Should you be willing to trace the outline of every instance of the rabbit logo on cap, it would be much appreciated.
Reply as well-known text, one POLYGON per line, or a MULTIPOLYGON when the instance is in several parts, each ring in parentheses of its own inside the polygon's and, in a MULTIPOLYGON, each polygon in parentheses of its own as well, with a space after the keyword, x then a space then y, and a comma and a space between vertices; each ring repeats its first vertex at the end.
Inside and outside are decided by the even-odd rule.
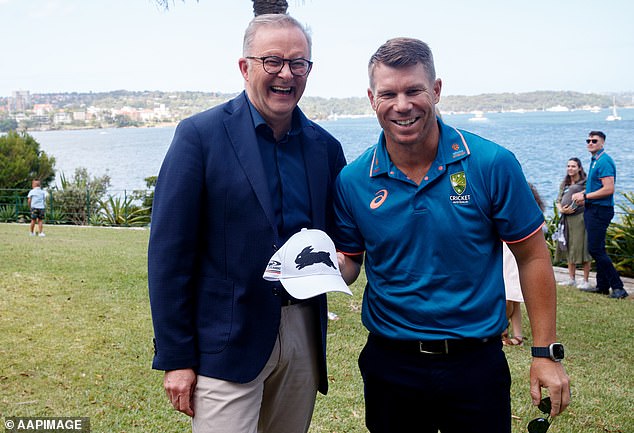
POLYGON ((336 257, 336 250, 334 244, 327 234, 320 230, 314 229, 302 229, 301 231, 293 235, 271 258, 263 276, 266 281, 280 281, 288 293, 296 299, 307 299, 328 292, 337 291, 353 295, 341 276, 336 257))

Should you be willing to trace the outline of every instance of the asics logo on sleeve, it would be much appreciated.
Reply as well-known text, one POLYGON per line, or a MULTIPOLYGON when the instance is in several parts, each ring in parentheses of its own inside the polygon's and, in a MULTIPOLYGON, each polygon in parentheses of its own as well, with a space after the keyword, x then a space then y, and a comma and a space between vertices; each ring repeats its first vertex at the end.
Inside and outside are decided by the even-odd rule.
POLYGON ((370 203, 370 208, 374 210, 378 208, 383 204, 386 199, 388 195, 388 191, 386 189, 382 189, 382 190, 377 191, 374 198, 370 203))

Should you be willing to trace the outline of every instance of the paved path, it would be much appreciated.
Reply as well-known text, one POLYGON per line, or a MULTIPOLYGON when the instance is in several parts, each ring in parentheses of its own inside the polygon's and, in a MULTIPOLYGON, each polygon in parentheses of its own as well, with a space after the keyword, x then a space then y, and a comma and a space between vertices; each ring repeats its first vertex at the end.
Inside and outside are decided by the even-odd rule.
MULTIPOLYGON (((627 291, 629 295, 627 299, 634 299, 634 279, 632 278, 621 277, 624 284, 624 289, 627 291)), ((568 280, 569 277, 567 268, 559 267, 554 267, 555 278, 557 282, 564 281, 568 280)), ((589 280, 592 286, 596 286, 596 272, 590 272, 590 276, 589 280)), ((577 272, 577 279, 582 271, 582 270, 578 269, 577 272)))

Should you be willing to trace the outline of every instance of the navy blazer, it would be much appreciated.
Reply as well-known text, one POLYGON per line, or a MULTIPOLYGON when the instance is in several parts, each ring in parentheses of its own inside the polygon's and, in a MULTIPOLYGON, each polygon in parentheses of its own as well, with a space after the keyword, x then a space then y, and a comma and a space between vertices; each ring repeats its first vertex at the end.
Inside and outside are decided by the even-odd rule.
MULTIPOLYGON (((275 284, 264 280, 262 276, 269 259, 280 245, 270 194, 246 95, 243 91, 239 96, 221 105, 183 120, 178 126, 161 168, 155 190, 148 256, 149 293, 155 337, 153 368, 164 370, 192 368, 202 375, 240 383, 250 382, 261 372, 273 349, 279 328, 281 305, 275 284)), ((332 223, 332 189, 336 176, 346 163, 341 144, 315 122, 306 120, 300 136, 304 153, 309 190, 312 227, 328 231, 332 223)), ((327 392, 326 353, 327 297, 323 295, 310 300, 318 310, 321 329, 320 392, 327 392)))

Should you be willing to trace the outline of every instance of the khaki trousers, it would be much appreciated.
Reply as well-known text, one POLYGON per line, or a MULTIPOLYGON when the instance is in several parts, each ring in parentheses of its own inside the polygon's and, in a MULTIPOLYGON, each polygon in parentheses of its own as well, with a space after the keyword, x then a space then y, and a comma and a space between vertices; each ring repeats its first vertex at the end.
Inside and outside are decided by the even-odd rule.
POLYGON ((244 384, 230 382, 203 376, 198 376, 193 398, 195 416, 192 421, 192 433, 304 433, 308 431, 314 407, 318 383, 318 326, 316 313, 307 302, 283 307, 281 311, 281 322, 277 340, 268 362, 255 380, 244 384))

